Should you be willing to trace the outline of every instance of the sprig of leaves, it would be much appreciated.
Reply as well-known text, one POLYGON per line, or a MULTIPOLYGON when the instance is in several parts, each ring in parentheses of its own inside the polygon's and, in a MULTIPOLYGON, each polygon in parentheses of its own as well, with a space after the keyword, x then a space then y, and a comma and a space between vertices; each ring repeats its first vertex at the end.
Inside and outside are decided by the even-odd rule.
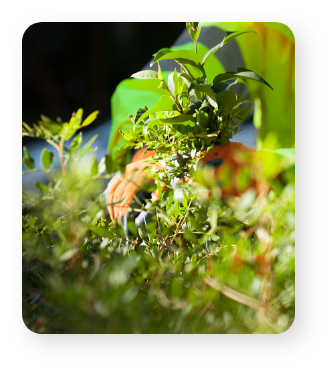
MULTIPOLYGON (((204 64, 214 53, 232 39, 248 33, 256 33, 252 31, 240 31, 238 32, 228 32, 221 42, 207 52, 201 63, 197 54, 187 50, 179 50, 175 51, 164 49, 153 55, 151 66, 162 60, 171 59, 179 64, 181 73, 174 71, 169 74, 167 81, 164 81, 159 64, 158 71, 147 70, 135 73, 132 77, 140 79, 155 79, 160 81, 159 88, 166 90, 170 95, 163 95, 155 106, 138 110, 134 117, 130 116, 134 126, 129 132, 121 132, 128 142, 123 148, 141 148, 145 146, 155 148, 153 142, 158 140, 161 149, 169 148, 173 155, 183 152, 187 154, 186 148, 191 149, 193 145, 197 147, 201 147, 216 143, 227 145, 231 138, 239 131, 238 127, 250 112, 252 102, 244 101, 229 89, 237 83, 237 79, 254 80, 272 88, 265 80, 252 71, 242 68, 237 68, 237 72, 227 72, 216 76, 212 84, 208 84, 204 64)), ((198 22, 187 22, 186 26, 195 45, 200 34, 201 26, 198 22)), ((161 151, 157 149, 157 154, 161 151)))

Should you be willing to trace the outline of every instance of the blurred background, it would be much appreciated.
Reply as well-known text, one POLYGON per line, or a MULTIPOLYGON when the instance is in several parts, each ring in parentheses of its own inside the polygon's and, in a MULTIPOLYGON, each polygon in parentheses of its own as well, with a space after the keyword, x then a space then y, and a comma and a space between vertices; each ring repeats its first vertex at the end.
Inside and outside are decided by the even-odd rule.
MULTIPOLYGON (((22 104, 23 120, 30 125, 37 122, 42 114, 55 120, 59 115, 65 122, 70 119, 72 112, 76 112, 80 108, 84 108, 84 117, 96 110, 100 111, 97 120, 83 132, 83 143, 96 134, 100 135, 95 143, 98 148, 96 155, 97 160, 106 154, 111 122, 110 98, 116 87, 122 80, 128 78, 134 73, 141 70, 153 54, 163 47, 170 47, 185 28, 185 22, 179 23, 155 23, 149 22, 123 23, 39 23, 31 25, 24 33, 22 45, 23 56, 22 87, 22 104)), ((40 153, 45 146, 44 142, 24 137, 23 142, 36 162, 36 168, 40 167, 39 160, 40 153)), ((45 176, 41 172, 23 176, 23 184, 32 184, 32 180, 41 182, 45 176)), ((60 164, 55 161, 54 167, 60 164)), ((47 149, 52 150, 51 146, 47 149)))
MULTIPOLYGON (((22 89, 23 94, 22 101, 23 121, 30 125, 37 122, 42 114, 53 119, 60 117, 65 121, 69 120, 72 114, 80 108, 84 108, 84 117, 96 110, 100 111, 97 120, 83 132, 83 142, 87 142, 93 135, 99 134, 94 146, 99 146, 96 154, 97 161, 106 154, 111 122, 111 114, 110 99, 117 85, 124 79, 129 78, 134 73, 141 70, 150 59, 152 55, 162 48, 171 46, 185 28, 185 22, 162 23, 144 22, 120 23, 39 23, 31 25, 24 33, 22 45, 23 54, 22 89)), ((23 145, 29 149, 31 157, 35 159, 36 168, 40 169, 39 157, 43 148, 47 147, 50 152, 54 150, 44 142, 23 137, 23 145)), ((246 144, 251 147, 255 147, 253 128, 247 125, 245 130, 232 139, 246 144)), ((31 173, 23 176, 23 184, 33 186, 32 180, 40 182, 46 181, 44 173, 31 173)), ((56 155, 53 167, 57 167, 60 163, 56 155)))
MULTIPOLYGON (((71 113, 81 107, 85 110, 85 115, 96 110, 100 111, 99 117, 93 125, 97 126, 110 119, 110 98, 118 83, 141 69, 145 65, 152 54, 163 47, 170 47, 185 27, 185 22, 179 23, 139 23, 40 23, 34 24, 27 29, 23 37, 23 98, 23 120, 29 124, 38 121, 41 113, 54 119, 58 116, 67 121, 71 117, 71 113)), ((25 137, 23 141, 30 141, 25 137)))

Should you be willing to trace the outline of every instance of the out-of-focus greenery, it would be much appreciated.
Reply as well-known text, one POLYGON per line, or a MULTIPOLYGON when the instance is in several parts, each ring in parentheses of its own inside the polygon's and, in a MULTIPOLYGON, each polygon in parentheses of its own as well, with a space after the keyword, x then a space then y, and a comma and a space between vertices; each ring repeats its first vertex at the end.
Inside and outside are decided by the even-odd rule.
MULTIPOLYGON (((159 199, 149 206, 155 213, 145 230, 137 229, 132 221, 132 236, 128 238, 119 224, 106 218, 106 204, 102 192, 104 187, 103 178, 110 178, 111 169, 110 160, 106 155, 99 164, 93 156, 87 157, 92 141, 82 147, 82 136, 78 134, 67 148, 67 143, 81 127, 96 117, 96 112, 82 123, 82 110, 78 110, 68 123, 56 122, 44 117, 40 123, 31 127, 24 123, 24 134, 46 140, 53 145, 61 160, 62 171, 50 171, 54 155, 44 149, 41 155, 42 164, 49 176, 48 185, 36 183, 36 193, 23 191, 23 319, 28 328, 37 333, 280 333, 289 328, 293 321, 295 309, 294 216, 294 171, 273 156, 259 158, 252 164, 262 189, 257 197, 250 189, 240 197, 225 200, 211 188, 210 197, 188 185, 182 202, 173 201, 172 189, 164 191, 158 187, 159 199), (271 171, 280 168, 278 177, 271 171)), ((206 182, 207 170, 198 168, 196 185, 209 190, 206 182)), ((34 172, 34 162, 26 149, 23 161, 34 172)))

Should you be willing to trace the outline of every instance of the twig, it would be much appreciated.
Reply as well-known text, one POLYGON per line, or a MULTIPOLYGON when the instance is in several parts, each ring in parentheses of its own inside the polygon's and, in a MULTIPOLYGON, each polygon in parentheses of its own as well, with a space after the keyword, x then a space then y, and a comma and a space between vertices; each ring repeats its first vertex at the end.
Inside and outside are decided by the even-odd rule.
MULTIPOLYGON (((194 41, 195 52, 197 55, 197 45, 196 41, 194 41)), ((192 22, 192 28, 195 29, 194 22, 192 22)))
POLYGON ((197 196, 198 192, 198 190, 192 197, 188 204, 188 207, 186 213, 184 217, 179 224, 173 237, 171 241, 171 245, 173 242, 173 241, 178 233, 179 230, 183 224, 185 220, 188 215, 191 205, 191 204, 196 196, 197 196))
POLYGON ((184 167, 186 163, 185 162, 181 155, 181 154, 178 153, 178 150, 177 152, 177 156, 178 158, 181 162, 184 167))
MULTIPOLYGON (((237 302, 254 309, 260 313, 262 309, 262 302, 251 297, 241 293, 226 286, 221 284, 217 283, 217 281, 212 278, 204 278, 203 280, 207 285, 216 290, 220 292, 225 296, 237 302)), ((268 305, 265 306, 268 311, 268 316, 274 319, 277 319, 279 315, 277 311, 268 305)), ((263 314, 263 319, 267 322, 265 314, 263 314)))
POLYGON ((181 106, 178 102, 175 97, 171 92, 167 85, 166 84, 167 88, 167 89, 172 98, 176 104, 178 108, 178 111, 182 114, 183 114, 183 110, 181 106))
POLYGON ((45 170, 41 170, 33 169, 28 171, 22 172, 22 176, 23 175, 36 172, 44 172, 49 173, 45 170))

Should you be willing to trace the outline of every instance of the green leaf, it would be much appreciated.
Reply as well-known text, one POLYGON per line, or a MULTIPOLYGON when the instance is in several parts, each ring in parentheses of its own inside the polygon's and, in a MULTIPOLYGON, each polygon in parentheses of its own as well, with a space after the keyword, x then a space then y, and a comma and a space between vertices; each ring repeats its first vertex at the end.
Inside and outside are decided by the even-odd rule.
POLYGON ((163 77, 159 63, 158 64, 158 77, 162 82, 164 80, 163 77))
POLYGON ((248 79, 257 81, 262 83, 266 85, 272 89, 273 91, 273 88, 262 78, 259 75, 252 71, 244 68, 237 68, 237 77, 244 79, 248 79))
POLYGON ((188 205, 188 197, 185 191, 185 190, 182 189, 183 198, 182 202, 185 207, 186 209, 188 205))
POLYGON ((208 212, 210 224, 211 225, 211 229, 216 229, 217 225, 218 212, 219 210, 218 206, 214 205, 211 205, 209 208, 208 212))
POLYGON ((106 171, 105 157, 106 156, 102 157, 98 165, 98 174, 102 174, 105 170, 106 171))
POLYGON ((174 96, 175 96, 175 98, 178 93, 178 78, 177 71, 175 68, 174 72, 170 73, 168 76, 168 85, 169 89, 174 96))
POLYGON ((144 70, 139 72, 138 72, 131 75, 132 78, 143 79, 159 79, 158 73, 156 71, 150 70, 144 70))
POLYGON ((228 82, 223 82, 214 87, 214 85, 212 88, 215 93, 216 94, 220 92, 228 90, 231 86, 236 84, 237 83, 237 79, 232 80, 234 81, 228 82))
POLYGON ((124 137, 126 141, 130 141, 134 138, 132 134, 128 132, 125 132, 121 130, 119 130, 120 134, 124 137))
POLYGON ((152 67, 159 59, 160 58, 165 55, 171 52, 173 52, 169 49, 163 49, 158 52, 154 54, 153 53, 153 57, 154 57, 152 62, 150 63, 150 67, 152 67))
POLYGON ((253 33, 257 34, 256 32, 252 30, 253 31, 247 31, 243 30, 245 31, 228 32, 227 33, 227 34, 224 39, 224 44, 225 44, 229 41, 243 34, 248 33, 253 33))
POLYGON ((197 236, 190 231, 190 230, 186 228, 184 231, 184 236, 186 240, 192 242, 192 243, 196 243, 197 241, 197 236))
POLYGON ((187 29, 190 33, 191 35, 191 30, 192 28, 192 32, 197 31, 201 29, 201 25, 199 25, 199 22, 186 22, 186 27, 187 29))
POLYGON ((157 229, 153 229, 149 237, 150 242, 151 241, 155 238, 157 231, 157 229))
POLYGON ((148 110, 144 108, 145 109, 139 108, 136 113, 134 118, 134 122, 136 125, 142 115, 148 110))
POLYGON ((186 22, 186 26, 188 30, 193 41, 195 42, 197 41, 201 30, 201 26, 200 22, 186 22))
POLYGON ((44 192, 48 192, 48 188, 47 186, 43 184, 38 182, 34 182, 34 184, 40 191, 44 192))
POLYGON ((193 80, 191 84, 188 89, 188 93, 190 93, 190 92, 194 87, 198 85, 206 83, 205 82, 205 77, 203 77, 193 80))
POLYGON ((206 113, 203 111, 199 111, 198 110, 197 115, 198 124, 204 128, 208 128, 210 123, 211 123, 211 119, 210 115, 206 113))
POLYGON ((174 202, 168 210, 167 214, 169 217, 173 215, 178 213, 179 209, 179 204, 178 200, 174 200, 174 202))
POLYGON ((50 152, 45 148, 44 148, 41 154, 41 163, 46 170, 48 170, 51 166, 53 162, 54 156, 55 155, 51 152, 50 152))
POLYGON ((199 61, 198 56, 194 52, 187 50, 186 50, 170 51, 170 50, 166 53, 156 54, 154 59, 150 65, 151 66, 158 61, 170 59, 178 60, 179 59, 185 59, 193 62, 198 65, 199 61))
POLYGON ((90 167, 90 171, 93 176, 96 176, 98 173, 98 164, 96 158, 93 156, 90 161, 91 162, 90 167))
POLYGON ((158 119, 149 119, 145 121, 143 128, 145 134, 147 135, 148 133, 149 128, 151 128, 157 125, 161 121, 158 119))
POLYGON ((82 127, 88 126, 89 125, 96 119, 98 114, 99 114, 99 111, 96 111, 94 112, 87 117, 83 122, 81 126, 82 127))
POLYGON ((160 199, 162 198, 162 194, 161 185, 159 181, 158 180, 157 185, 158 195, 160 199))
POLYGON ((105 155, 105 164, 106 172, 107 174, 111 174, 112 172, 112 161, 109 155, 105 155))
POLYGON ((193 77, 185 73, 181 73, 179 76, 179 78, 181 78, 184 82, 188 88, 190 87, 194 80, 193 77))
POLYGON ((22 121, 22 126, 25 128, 27 132, 30 132, 32 129, 27 123, 23 122, 22 121))
POLYGON ((62 254, 59 258, 60 261, 63 262, 68 261, 70 259, 77 253, 78 249, 79 248, 74 248, 72 249, 71 249, 62 254))
POLYGON ((26 147, 24 145, 23 149, 24 153, 23 164, 29 169, 34 169, 35 167, 34 159, 31 158, 29 153, 26 147))
POLYGON ((219 236, 215 234, 213 234, 210 236, 213 241, 215 241, 219 240, 219 236))
POLYGON ((89 151, 90 146, 91 146, 98 136, 99 135, 96 135, 88 141, 82 148, 77 149, 74 153, 77 156, 85 154, 85 153, 94 151, 97 149, 92 150, 91 148, 89 151))
POLYGON ((248 33, 257 33, 254 31, 241 31, 237 32, 227 32, 227 34, 224 38, 221 43, 218 44, 209 50, 205 55, 202 62, 202 65, 204 65, 207 60, 219 49, 229 41, 243 34, 248 33))
POLYGON ((156 112, 167 111, 175 111, 176 107, 174 102, 171 97, 167 96, 162 96, 159 100, 155 106, 148 110, 143 113, 140 118, 136 123, 137 126, 144 118, 145 118, 149 115, 156 112))
POLYGON ((168 198, 168 209, 170 208, 173 202, 174 198, 174 190, 171 190, 169 195, 168 198))
POLYGON ((219 108, 217 112, 218 115, 232 115, 235 113, 234 109, 238 107, 241 102, 241 97, 238 96, 234 93, 230 91, 225 91, 221 92, 216 95, 217 101, 219 108))
POLYGON ((202 77, 206 77, 205 71, 202 65, 198 64, 188 59, 177 58, 176 61, 183 69, 185 71, 181 71, 184 73, 189 75, 194 78, 192 79, 197 79, 202 77))
POLYGON ((97 226, 88 226, 88 229, 95 233, 96 234, 102 237, 109 238, 109 239, 113 239, 114 237, 114 235, 110 232, 104 228, 97 226))
POLYGON ((210 104, 215 108, 217 108, 218 107, 215 94, 213 90, 208 85, 204 84, 201 84, 196 86, 193 88, 195 92, 196 91, 205 93, 210 104))
POLYGON ((191 226, 197 230, 199 232, 203 232, 202 226, 200 224, 196 219, 196 218, 192 216, 188 216, 188 220, 190 221, 191 226))
POLYGON ((41 127, 45 127, 48 131, 55 135, 59 134, 61 132, 62 126, 62 125, 58 123, 53 121, 44 115, 41 115, 41 117, 42 121, 37 122, 39 123, 41 127))
POLYGON ((254 72, 250 70, 248 70, 244 68, 237 68, 237 72, 228 72, 221 74, 217 75, 214 79, 213 84, 213 89, 220 83, 228 80, 232 80, 236 78, 247 79, 254 80, 262 83, 273 89, 266 81, 254 72))
POLYGON ((232 71, 228 72, 226 72, 218 75, 214 78, 213 83, 213 88, 214 90, 216 86, 222 82, 230 80, 233 80, 237 78, 237 73, 232 71))
POLYGON ((163 79, 162 81, 161 79, 159 86, 156 88, 159 89, 159 88, 166 89, 167 91, 168 87, 163 79))
POLYGON ((162 122, 169 124, 178 124, 189 125, 193 125, 195 122, 195 118, 191 115, 181 115, 173 118, 163 119, 158 119, 162 122))
POLYGON ((65 123, 63 126, 63 128, 67 126, 69 128, 66 130, 74 132, 73 134, 74 134, 76 129, 79 128, 80 125, 82 121, 83 109, 81 108, 75 113, 73 113, 69 123, 65 123))
POLYGON ((75 137, 74 138, 70 146, 70 151, 71 153, 77 148, 81 145, 82 141, 82 132, 81 132, 75 137))

